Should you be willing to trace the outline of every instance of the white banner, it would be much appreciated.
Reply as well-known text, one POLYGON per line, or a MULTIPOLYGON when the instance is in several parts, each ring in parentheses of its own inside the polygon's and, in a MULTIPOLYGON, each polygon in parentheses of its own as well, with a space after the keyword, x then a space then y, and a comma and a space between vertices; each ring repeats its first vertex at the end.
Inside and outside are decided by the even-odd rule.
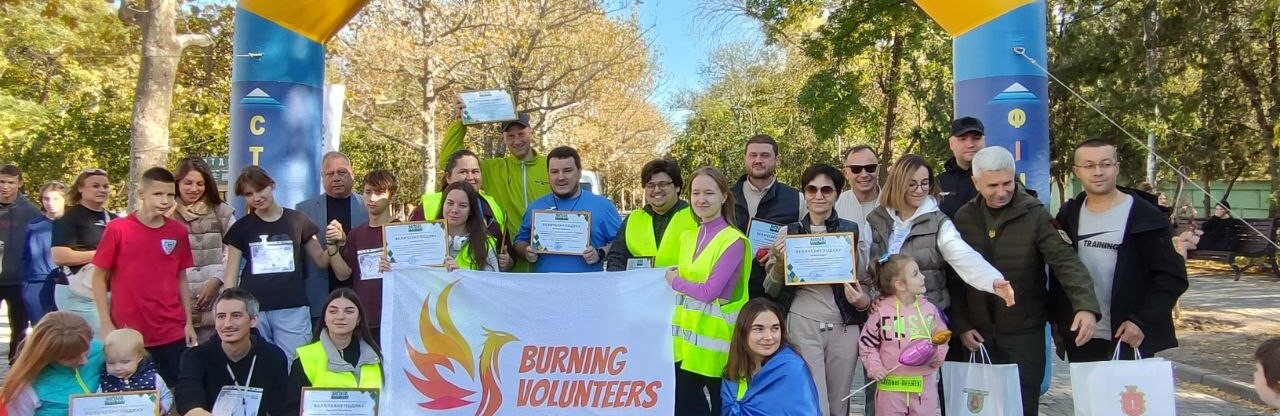
POLYGON ((574 274, 523 274, 458 271, 450 274, 434 268, 392 271, 385 276, 381 336, 386 380, 379 413, 391 415, 428 414, 480 416, 501 415, 638 415, 673 414, 674 391, 671 325, 675 295, 663 277, 664 269, 574 274))

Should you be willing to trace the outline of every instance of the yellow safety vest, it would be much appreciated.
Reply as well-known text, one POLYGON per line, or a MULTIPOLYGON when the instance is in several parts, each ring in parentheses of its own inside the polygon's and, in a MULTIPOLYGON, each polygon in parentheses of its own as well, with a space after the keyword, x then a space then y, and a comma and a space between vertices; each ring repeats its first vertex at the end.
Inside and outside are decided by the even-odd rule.
POLYGON ((734 227, 726 227, 717 233, 698 256, 694 256, 697 246, 698 229, 683 232, 680 240, 678 272, 681 278, 696 283, 703 283, 708 279, 715 264, 734 242, 741 241, 743 245, 743 255, 739 275, 730 299, 726 301, 719 299, 706 303, 689 296, 681 294, 675 309, 673 332, 675 347, 675 357, 681 364, 681 369, 709 377, 722 377, 724 368, 727 364, 734 323, 738 312, 748 299, 747 288, 750 274, 747 238, 734 227))
MULTIPOLYGON (((478 270, 475 265, 472 258, 469 244, 464 244, 458 253, 455 259, 459 269, 470 270, 478 270)), ((489 249, 496 250, 497 248, 496 240, 491 236, 487 236, 487 246, 489 249)), ((494 270, 499 270, 499 264, 492 264, 494 270)))
POLYGON ((660 243, 656 242, 654 236, 653 217, 643 209, 634 211, 628 216, 625 234, 627 248, 633 257, 654 257, 654 268, 674 266, 679 265, 679 240, 685 231, 698 229, 698 222, 690 207, 685 207, 674 213, 664 232, 660 243))
MULTIPOLYGON (((429 221, 440 219, 440 208, 443 195, 441 192, 424 193, 420 198, 422 211, 424 215, 424 219, 429 221)), ((492 211, 493 216, 501 231, 505 234, 507 233, 507 226, 505 222, 505 215, 501 208, 491 196, 481 193, 481 197, 486 201, 488 209, 492 211)))
POLYGON ((335 388, 382 388, 382 374, 380 364, 376 363, 365 364, 360 366, 358 384, 354 372, 332 372, 328 370, 328 357, 322 342, 318 341, 296 348, 297 356, 312 387, 335 388))

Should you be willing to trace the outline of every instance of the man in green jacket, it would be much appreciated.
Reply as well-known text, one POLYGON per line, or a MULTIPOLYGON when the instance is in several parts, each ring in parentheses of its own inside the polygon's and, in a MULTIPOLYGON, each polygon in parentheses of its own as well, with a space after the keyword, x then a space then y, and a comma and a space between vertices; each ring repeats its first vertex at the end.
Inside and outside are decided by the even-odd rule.
MULTIPOLYGON (((537 153, 533 148, 533 132, 528 114, 520 113, 517 120, 505 122, 500 126, 507 152, 505 156, 481 160, 480 167, 483 179, 482 191, 494 199, 505 215, 505 230, 519 230, 527 207, 531 202, 551 192, 549 181, 546 157, 537 153)), ((447 127, 439 155, 450 155, 465 147, 466 126, 458 119, 447 127)), ((513 271, 529 271, 529 264, 518 258, 513 271)), ((460 115, 464 107, 459 100, 455 100, 455 107, 460 115)))
POLYGON ((1077 339, 1067 341, 1082 345, 1092 337, 1100 309, 1091 277, 1075 251, 1055 227, 1052 217, 1040 201, 1027 193, 1015 179, 1015 166, 1012 154, 1003 147, 994 146, 978 151, 972 162, 973 182, 979 194, 956 211, 954 223, 962 238, 1004 275, 1014 288, 1017 304, 1007 308, 1001 299, 961 284, 948 284, 952 292, 951 328, 968 350, 977 350, 980 344, 985 347, 995 364, 1018 364, 1024 415, 1037 415, 1041 384, 1046 366, 1045 324, 1049 321, 1048 280, 1045 265, 1050 266, 1076 312, 1071 329, 1077 339))

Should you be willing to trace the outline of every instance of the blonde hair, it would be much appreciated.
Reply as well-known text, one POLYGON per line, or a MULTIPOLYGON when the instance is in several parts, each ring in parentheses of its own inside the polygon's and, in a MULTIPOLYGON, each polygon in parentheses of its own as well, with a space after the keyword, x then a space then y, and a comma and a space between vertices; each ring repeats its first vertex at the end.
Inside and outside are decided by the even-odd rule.
POLYGON ((927 179, 931 185, 927 194, 937 199, 939 195, 939 188, 932 168, 922 156, 911 154, 906 154, 901 157, 890 169, 882 191, 882 202, 886 209, 892 212, 899 210, 907 206, 907 195, 910 191, 910 183, 915 172, 921 168, 927 169, 927 179))
POLYGON ((104 340, 104 350, 111 351, 115 348, 122 348, 136 353, 138 357, 143 357, 147 355, 144 340, 142 334, 136 330, 129 328, 120 328, 108 333, 104 340))
POLYGON ((76 359, 89 351, 93 336, 93 331, 84 319, 70 312, 62 311, 55 311, 44 316, 36 326, 30 336, 21 343, 20 352, 5 381, 0 396, 0 402, 9 403, 26 386, 32 382, 44 368, 58 361, 76 359))

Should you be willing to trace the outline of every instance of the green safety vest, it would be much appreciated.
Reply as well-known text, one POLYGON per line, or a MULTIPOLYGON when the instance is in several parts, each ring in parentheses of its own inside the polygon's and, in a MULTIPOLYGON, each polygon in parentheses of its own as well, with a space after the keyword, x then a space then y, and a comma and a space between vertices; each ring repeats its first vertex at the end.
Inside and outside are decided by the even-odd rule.
POLYGON ((643 209, 634 211, 628 216, 625 234, 627 248, 633 257, 654 257, 653 264, 655 268, 674 266, 679 265, 679 240, 685 231, 696 230, 699 225, 690 207, 686 207, 674 213, 663 235, 660 243, 655 241, 653 222, 653 217, 643 209))
MULTIPOLYGON (((478 270, 472 259, 469 244, 464 244, 460 250, 454 260, 456 261, 459 269, 470 270, 478 270)), ((487 236, 487 247, 492 250, 496 250, 497 248, 496 240, 491 236, 487 236)), ((492 265, 495 270, 499 270, 499 264, 494 264, 492 265)))
MULTIPOLYGON (((424 220, 430 221, 440 219, 440 208, 443 195, 441 192, 433 192, 423 194, 420 199, 424 220)), ((493 214, 495 220, 498 224, 501 231, 505 234, 507 233, 507 226, 505 223, 505 216, 501 208, 491 196, 481 193, 481 197, 486 201, 488 208, 493 214)))
POLYGON ((694 283, 703 283, 708 279, 716 262, 734 242, 743 241, 743 254, 739 278, 734 287, 731 298, 726 301, 717 299, 707 303, 681 293, 675 309, 673 328, 676 360, 680 362, 681 369, 709 377, 722 377, 724 368, 727 364, 734 323, 738 312, 748 300, 747 290, 750 273, 747 238, 738 230, 730 226, 719 231, 698 256, 694 256, 697 246, 697 230, 684 231, 680 240, 678 270, 680 277, 694 283))
POLYGON ((303 346, 296 349, 298 359, 303 368, 304 372, 312 387, 333 388, 382 388, 382 374, 380 364, 375 363, 364 364, 360 366, 358 383, 354 372, 333 372, 328 370, 328 356, 321 342, 317 341, 303 346))

